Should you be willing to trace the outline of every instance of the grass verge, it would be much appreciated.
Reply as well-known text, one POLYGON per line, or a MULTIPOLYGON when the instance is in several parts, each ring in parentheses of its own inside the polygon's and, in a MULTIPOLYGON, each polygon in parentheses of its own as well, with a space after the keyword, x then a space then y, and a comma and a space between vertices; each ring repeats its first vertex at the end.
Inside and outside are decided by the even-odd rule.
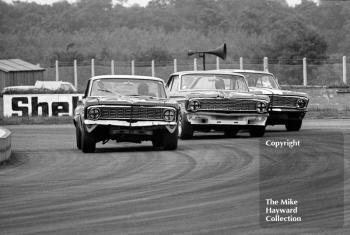
POLYGON ((305 118, 308 119, 349 119, 350 117, 350 110, 346 109, 347 110, 340 110, 334 109, 328 108, 330 109, 314 110, 309 110, 306 115, 305 118))
POLYGON ((18 125, 25 124, 23 125, 42 124, 72 124, 73 122, 73 117, 69 116, 55 117, 43 117, 39 116, 41 117, 5 117, 0 119, 0 125, 18 125))

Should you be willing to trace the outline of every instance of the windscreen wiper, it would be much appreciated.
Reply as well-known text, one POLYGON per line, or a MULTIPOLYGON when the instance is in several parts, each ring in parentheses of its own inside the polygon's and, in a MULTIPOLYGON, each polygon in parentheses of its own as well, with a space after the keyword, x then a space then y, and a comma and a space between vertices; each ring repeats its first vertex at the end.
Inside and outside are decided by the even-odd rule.
POLYGON ((134 95, 129 95, 127 96, 138 97, 145 97, 154 99, 158 97, 147 95, 142 95, 132 94, 134 95))
POLYGON ((96 90, 110 93, 115 93, 107 89, 101 89, 99 88, 96 90))

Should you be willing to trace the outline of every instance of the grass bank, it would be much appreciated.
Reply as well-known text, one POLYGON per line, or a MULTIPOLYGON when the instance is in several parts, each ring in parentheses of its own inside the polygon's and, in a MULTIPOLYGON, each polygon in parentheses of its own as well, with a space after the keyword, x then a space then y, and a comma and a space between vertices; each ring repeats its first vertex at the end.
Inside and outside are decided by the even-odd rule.
POLYGON ((45 124, 68 124, 73 123, 73 117, 69 116, 63 116, 61 117, 9 117, 1 118, 0 121, 0 125, 26 125, 45 124))

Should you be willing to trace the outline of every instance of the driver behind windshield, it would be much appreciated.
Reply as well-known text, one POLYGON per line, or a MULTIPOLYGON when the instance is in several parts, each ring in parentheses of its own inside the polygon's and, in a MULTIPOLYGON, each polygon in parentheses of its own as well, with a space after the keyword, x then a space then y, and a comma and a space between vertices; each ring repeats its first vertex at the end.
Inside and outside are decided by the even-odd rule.
POLYGON ((215 88, 221 90, 221 89, 225 89, 225 84, 223 79, 219 78, 217 78, 215 82, 215 88))
POLYGON ((147 84, 145 83, 140 83, 138 87, 138 95, 145 96, 149 96, 149 88, 147 84))

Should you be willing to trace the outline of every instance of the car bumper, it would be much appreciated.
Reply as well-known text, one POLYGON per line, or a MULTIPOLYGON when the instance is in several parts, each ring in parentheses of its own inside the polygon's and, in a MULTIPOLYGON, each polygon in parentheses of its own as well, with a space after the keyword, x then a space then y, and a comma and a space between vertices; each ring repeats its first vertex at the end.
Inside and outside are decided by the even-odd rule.
POLYGON ((163 127, 167 128, 169 132, 173 132, 174 131, 176 126, 177 126, 177 122, 156 121, 142 121, 132 122, 117 120, 84 120, 84 123, 88 132, 92 132, 96 127, 100 126, 121 127, 124 129, 130 129, 134 128, 136 129, 143 128, 152 129, 153 126, 155 128, 159 127, 163 127))
POLYGON ((204 113, 200 112, 202 113, 188 113, 186 116, 188 122, 192 125, 216 125, 216 126, 220 125, 243 126, 264 126, 267 120, 268 116, 268 114, 248 114, 250 113, 245 114, 239 113, 241 114, 233 114, 211 113, 204 113))
POLYGON ((286 121, 297 120, 301 120, 304 118, 307 111, 308 110, 298 110, 292 109, 294 110, 282 109, 274 108, 269 111, 269 117, 267 123, 270 124, 285 124, 286 121))

